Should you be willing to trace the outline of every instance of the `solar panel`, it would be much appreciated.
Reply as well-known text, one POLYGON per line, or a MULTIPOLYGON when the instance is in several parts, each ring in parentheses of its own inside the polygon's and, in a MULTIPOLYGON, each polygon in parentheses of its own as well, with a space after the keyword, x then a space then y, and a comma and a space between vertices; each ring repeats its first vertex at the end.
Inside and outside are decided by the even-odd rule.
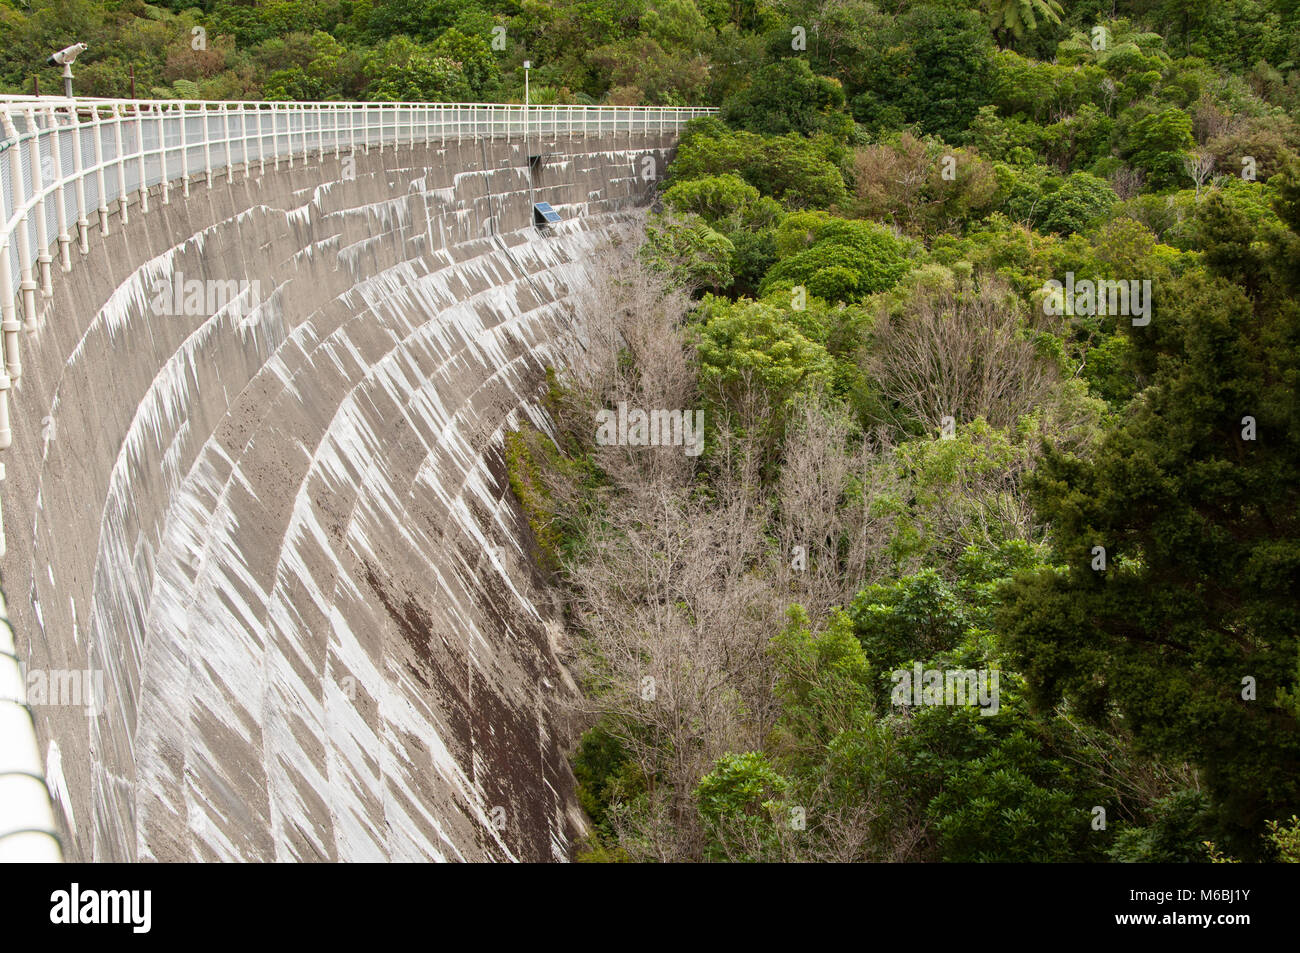
POLYGON ((547 225, 559 223, 561 218, 548 203, 544 202, 534 203, 534 221, 535 225, 547 225))

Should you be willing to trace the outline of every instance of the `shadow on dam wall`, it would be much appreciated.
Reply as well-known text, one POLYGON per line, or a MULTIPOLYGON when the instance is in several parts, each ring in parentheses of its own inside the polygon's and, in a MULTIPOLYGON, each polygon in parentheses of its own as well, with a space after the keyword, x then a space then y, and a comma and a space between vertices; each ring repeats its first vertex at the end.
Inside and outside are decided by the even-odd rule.
POLYGON ((563 364, 583 343, 565 299, 582 285, 613 237, 637 225, 650 185, 639 177, 647 153, 663 168, 675 137, 627 135, 544 140, 534 197, 524 143, 502 139, 392 148, 194 185, 92 240, 90 254, 59 280, 35 331, 23 337, 24 376, 13 396, 14 439, 3 489, 8 546, 2 582, 29 671, 103 673, 100 704, 33 706, 69 860, 562 860, 583 824, 565 754, 569 741, 559 703, 573 687, 556 655, 557 611, 530 566, 528 527, 510 494, 502 454, 503 433, 524 420, 550 427, 537 402, 547 364, 563 364), (531 200, 551 202, 565 220, 548 236, 531 228, 531 200), (187 305, 189 282, 238 294, 218 308, 187 305))

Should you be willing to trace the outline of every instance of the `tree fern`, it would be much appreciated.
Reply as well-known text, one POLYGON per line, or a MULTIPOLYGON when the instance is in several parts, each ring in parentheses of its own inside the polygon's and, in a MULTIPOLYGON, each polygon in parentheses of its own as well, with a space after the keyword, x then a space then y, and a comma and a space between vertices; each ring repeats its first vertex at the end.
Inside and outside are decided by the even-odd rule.
POLYGON ((1010 35, 1017 39, 1022 39, 1026 33, 1036 31, 1042 23, 1059 24, 1064 11, 1059 0, 990 0, 991 14, 991 27, 995 34, 1010 35))

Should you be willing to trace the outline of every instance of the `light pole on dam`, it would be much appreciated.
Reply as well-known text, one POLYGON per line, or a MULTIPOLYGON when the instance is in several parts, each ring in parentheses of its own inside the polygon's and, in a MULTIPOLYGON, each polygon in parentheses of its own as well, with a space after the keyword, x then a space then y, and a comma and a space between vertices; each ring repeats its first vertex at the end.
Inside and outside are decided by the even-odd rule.
POLYGON ((546 686, 557 682, 544 601, 522 581, 523 532, 499 465, 503 432, 541 411, 535 397, 546 363, 560 364, 582 335, 567 323, 565 301, 580 288, 600 249, 635 222, 641 156, 665 160, 683 124, 714 109, 534 106, 523 104, 202 102, 0 97, 0 322, 5 356, 0 381, 0 494, 10 538, 1 555, 18 659, 45 683, 103 687, 70 699, 32 690, 10 701, 29 714, 3 722, 15 741, 41 752, 66 856, 85 860, 543 858, 557 854, 577 820, 546 686), (534 240, 534 198, 566 211, 553 241, 534 240), (556 157, 538 184, 527 160, 540 151, 556 157), (481 552, 505 552, 481 578, 481 552))

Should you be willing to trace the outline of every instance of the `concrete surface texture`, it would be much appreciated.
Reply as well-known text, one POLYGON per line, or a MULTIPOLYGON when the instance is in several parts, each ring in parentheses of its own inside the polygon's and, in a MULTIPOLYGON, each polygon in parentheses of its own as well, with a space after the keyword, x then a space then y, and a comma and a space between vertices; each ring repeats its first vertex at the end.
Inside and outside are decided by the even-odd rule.
POLYGON ((104 689, 97 704, 33 706, 69 860, 564 860, 581 826, 559 701, 573 689, 556 654, 557 613, 529 566, 527 525, 510 495, 502 453, 503 433, 525 419, 549 427, 537 403, 546 365, 568 361, 583 340, 566 303, 611 243, 636 226, 649 193, 642 157, 664 168, 673 139, 622 135, 533 142, 482 140, 346 155, 194 187, 91 242, 91 254, 60 279, 35 331, 23 335, 24 378, 13 394, 15 444, 6 454, 4 588, 29 671, 102 673, 104 689), (531 228, 531 201, 549 201, 565 220, 548 235, 531 228), (531 189, 527 152, 546 154, 531 189))

